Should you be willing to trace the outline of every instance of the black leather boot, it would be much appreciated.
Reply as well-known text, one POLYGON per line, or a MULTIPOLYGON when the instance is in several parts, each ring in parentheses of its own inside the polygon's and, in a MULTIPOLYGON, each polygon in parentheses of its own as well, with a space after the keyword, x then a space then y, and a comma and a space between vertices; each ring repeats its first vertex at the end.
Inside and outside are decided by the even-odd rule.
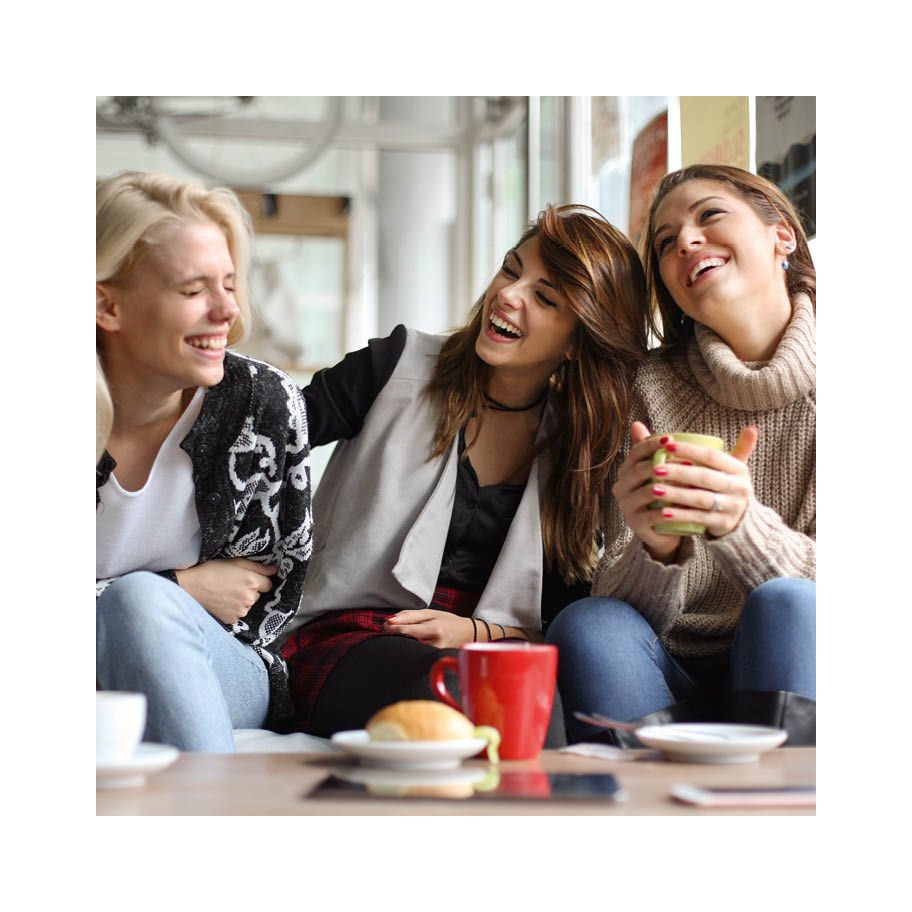
POLYGON ((730 696, 730 719, 734 722, 767 725, 787 730, 789 735, 783 746, 816 746, 816 702, 793 692, 781 691, 735 691, 730 696))
MULTIPOLYGON (((673 704, 654 712, 629 721, 639 726, 656 725, 678 722, 704 722, 713 719, 715 715, 713 708, 705 703, 692 700, 687 700, 673 704)), ((608 744, 622 748, 636 748, 641 749, 646 747, 637 737, 635 732, 615 729, 610 729, 591 736, 586 736, 584 741, 608 744)))

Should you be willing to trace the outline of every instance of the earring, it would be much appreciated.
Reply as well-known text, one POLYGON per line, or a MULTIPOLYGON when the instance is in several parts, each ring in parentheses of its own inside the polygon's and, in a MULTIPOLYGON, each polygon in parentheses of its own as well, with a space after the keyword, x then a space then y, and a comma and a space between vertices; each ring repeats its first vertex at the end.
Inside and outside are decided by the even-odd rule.
POLYGON ((787 259, 784 259, 782 265, 783 270, 787 271, 790 267, 790 265, 787 259))

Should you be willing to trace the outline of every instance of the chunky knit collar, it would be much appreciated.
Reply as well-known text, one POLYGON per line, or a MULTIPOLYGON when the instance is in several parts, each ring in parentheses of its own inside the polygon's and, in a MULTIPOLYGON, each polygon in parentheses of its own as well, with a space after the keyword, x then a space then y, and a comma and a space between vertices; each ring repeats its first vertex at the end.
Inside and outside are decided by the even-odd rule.
POLYGON ((802 397, 815 388, 816 372, 816 327, 814 310, 809 298, 802 293, 793 298, 792 318, 772 358, 762 362, 742 362, 719 335, 704 325, 696 324, 694 338, 688 343, 687 360, 696 380, 711 398, 726 406, 749 411, 763 411, 781 407, 802 397))

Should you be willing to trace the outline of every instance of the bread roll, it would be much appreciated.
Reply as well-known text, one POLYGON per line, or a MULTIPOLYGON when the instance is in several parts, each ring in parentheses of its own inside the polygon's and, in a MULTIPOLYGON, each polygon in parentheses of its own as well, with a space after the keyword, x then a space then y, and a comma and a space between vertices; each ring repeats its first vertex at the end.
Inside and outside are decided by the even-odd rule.
POLYGON ((408 700, 395 703, 380 710, 367 722, 366 729, 372 741, 446 741, 471 739, 475 737, 475 727, 466 716, 443 703, 431 700, 408 700))

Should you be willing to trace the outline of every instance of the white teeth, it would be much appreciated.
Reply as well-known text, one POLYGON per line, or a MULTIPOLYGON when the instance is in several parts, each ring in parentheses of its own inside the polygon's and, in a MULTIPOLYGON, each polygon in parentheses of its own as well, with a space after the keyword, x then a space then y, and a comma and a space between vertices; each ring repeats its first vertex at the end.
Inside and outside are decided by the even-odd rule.
POLYGON ((518 338, 522 338, 522 333, 513 326, 497 316, 493 312, 490 317, 490 322, 495 325, 503 329, 518 338))
POLYGON ((197 348, 220 349, 225 348, 227 341, 227 337, 222 336, 218 337, 200 337, 192 338, 187 340, 190 345, 197 348))
POLYGON ((699 261, 693 268, 689 276, 689 284, 693 284, 695 279, 702 269, 712 266, 721 266, 725 264, 725 260, 718 258, 712 257, 699 261))

